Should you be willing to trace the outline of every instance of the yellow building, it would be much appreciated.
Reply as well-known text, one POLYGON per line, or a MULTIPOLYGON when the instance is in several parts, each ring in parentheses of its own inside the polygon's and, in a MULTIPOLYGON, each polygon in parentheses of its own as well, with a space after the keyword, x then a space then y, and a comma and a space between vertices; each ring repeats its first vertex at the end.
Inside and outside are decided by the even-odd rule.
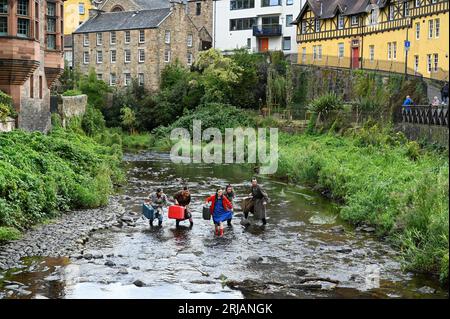
POLYGON ((298 64, 351 68, 359 68, 411 74, 439 80, 449 81, 449 0, 307 0, 294 24, 297 24, 298 64))
POLYGON ((64 4, 64 35, 72 34, 79 26, 81 24, 89 18, 89 9, 93 8, 91 0, 66 0, 64 4))

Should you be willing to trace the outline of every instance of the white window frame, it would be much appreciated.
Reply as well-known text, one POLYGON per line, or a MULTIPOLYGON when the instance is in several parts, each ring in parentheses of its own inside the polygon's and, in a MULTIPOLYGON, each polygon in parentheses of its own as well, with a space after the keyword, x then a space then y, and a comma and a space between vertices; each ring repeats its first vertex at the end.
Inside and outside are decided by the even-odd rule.
POLYGON ((101 50, 97 50, 97 64, 102 64, 103 62, 103 51, 101 50))
POLYGON ((145 43, 145 30, 139 30, 139 42, 140 44, 145 43))
POLYGON ((416 55, 414 57, 414 69, 415 73, 418 73, 419 69, 419 57, 420 56, 416 55))
POLYGON ((284 51, 288 51, 292 50, 292 38, 289 36, 285 37, 282 37, 282 50, 284 51), (285 43, 285 41, 288 37, 289 39, 289 47, 287 50, 284 45, 285 43))
POLYGON ((306 47, 303 47, 302 50, 302 62, 305 63, 306 61, 306 47))
POLYGON ((322 45, 318 45, 318 60, 322 60, 322 45))
POLYGON ((315 32, 320 32, 321 28, 321 21, 318 19, 316 19, 315 22, 315 32))
POLYGON ((351 25, 353 26, 357 26, 358 24, 358 16, 356 15, 352 15, 351 18, 351 25))
POLYGON ((393 55, 392 53, 393 59, 393 60, 397 60, 397 43, 395 40, 393 43, 392 41, 393 55))
POLYGON ((193 36, 192 34, 188 34, 187 37, 187 47, 191 48, 193 45, 193 36))
POLYGON ((110 34, 110 43, 111 45, 115 45, 117 42, 117 36, 116 31, 111 31, 110 34), (113 40, 114 38, 114 42, 113 40))
POLYGON ((124 86, 128 86, 127 87, 131 85, 132 84, 132 80, 131 73, 124 73, 124 86))
POLYGON ((115 73, 110 73, 110 80, 109 82, 110 86, 116 86, 117 84, 117 74, 115 73), (113 80, 114 77, 114 82, 113 80))
POLYGON ((89 45, 89 35, 90 34, 87 33, 83 34, 83 45, 84 47, 88 47, 89 45))
POLYGON ((171 51, 169 50, 165 50, 164 57, 164 62, 166 63, 170 63, 171 57, 171 51))
POLYGON ((433 55, 429 54, 427 56, 427 69, 428 73, 431 73, 432 71, 432 56, 433 55))
POLYGON ((409 1, 404 1, 403 4, 403 11, 404 17, 408 17, 410 16, 410 12, 409 1))
POLYGON ((387 43, 388 59, 388 60, 392 60, 392 44, 393 43, 389 42, 387 43))
POLYGON ((126 44, 130 44, 131 42, 131 31, 127 30, 124 33, 124 43, 126 44))
POLYGON ((131 63, 131 49, 124 49, 124 63, 131 63))
POLYGON ((85 51, 83 53, 83 64, 87 65, 88 64, 90 63, 90 59, 89 52, 85 51))
POLYGON ((419 40, 420 38, 421 25, 420 22, 416 22, 415 26, 415 30, 416 40, 419 40))
POLYGON ((435 38, 439 38, 440 34, 440 18, 436 18, 434 24, 435 34, 435 38))
POLYGON ((138 62, 140 63, 144 63, 145 61, 145 49, 138 49, 138 62), (143 53, 143 55, 140 54, 143 53))
POLYGON ((142 87, 143 86, 145 85, 145 77, 144 73, 138 73, 138 85, 142 87))
POLYGON ((110 61, 113 65, 114 64, 117 62, 117 50, 110 50, 110 61), (113 53, 114 51, 114 55, 113 53), (114 56, 114 60, 113 58, 114 56))
POLYGON ((97 46, 99 46, 103 45, 103 33, 99 32, 97 33, 96 34, 96 42, 97 46))
POLYGON ((101 73, 97 73, 97 80, 103 81, 103 74, 101 73))
POLYGON ((434 69, 433 67, 434 72, 438 72, 439 64, 439 56, 436 52, 434 55, 433 53, 433 61, 434 69))
POLYGON ((343 42, 339 43, 338 44, 338 57, 339 59, 343 59, 344 58, 345 50, 345 46, 343 42))
POLYGON ((317 45, 314 45, 313 48, 313 61, 317 60, 317 45))
POLYGON ((375 58, 375 46, 373 45, 369 45, 369 58, 370 62, 374 62, 375 58))
POLYGON ((428 39, 432 39, 434 34, 434 20, 432 19, 431 18, 428 22, 428 39))
POLYGON ((306 34, 306 22, 304 21, 302 21, 301 26, 301 32, 302 34, 306 34))
POLYGON ((395 19, 395 6, 391 4, 389 7, 389 20, 392 21, 395 19))
POLYGON ((187 55, 187 65, 189 66, 193 64, 193 56, 192 52, 188 52, 187 55))
POLYGON ((345 21, 344 16, 343 17, 340 13, 338 16, 338 29, 340 30, 344 29, 345 25, 345 21))
POLYGON ((171 42, 171 32, 170 30, 166 30, 165 33, 165 44, 170 44, 171 42))

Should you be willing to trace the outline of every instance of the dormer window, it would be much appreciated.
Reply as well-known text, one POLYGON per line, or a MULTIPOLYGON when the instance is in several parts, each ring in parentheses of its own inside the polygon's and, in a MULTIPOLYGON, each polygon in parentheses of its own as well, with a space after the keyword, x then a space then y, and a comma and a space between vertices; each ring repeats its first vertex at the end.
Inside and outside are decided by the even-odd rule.
POLYGON ((370 13, 369 20, 369 24, 372 25, 376 25, 378 22, 378 11, 374 9, 372 9, 370 13))
POLYGON ((344 17, 342 15, 338 15, 338 29, 344 29, 344 17))
POLYGON ((320 32, 321 28, 321 21, 318 19, 316 19, 315 22, 315 32, 320 32))
POLYGON ((351 22, 352 26, 354 26, 358 25, 358 17, 357 15, 353 15, 352 17, 351 15, 351 22))
POLYGON ((306 23, 304 20, 301 24, 301 32, 302 34, 306 34, 306 23))

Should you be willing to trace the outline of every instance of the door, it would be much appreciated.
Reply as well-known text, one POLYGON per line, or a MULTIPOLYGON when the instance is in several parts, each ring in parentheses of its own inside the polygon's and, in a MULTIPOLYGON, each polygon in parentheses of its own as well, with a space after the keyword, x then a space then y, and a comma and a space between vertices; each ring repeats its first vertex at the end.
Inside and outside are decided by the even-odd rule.
POLYGON ((269 49, 269 39, 267 38, 261 38, 259 44, 260 42, 260 52, 267 52, 269 49))
POLYGON ((359 47, 352 47, 352 57, 351 64, 353 69, 355 69, 360 68, 359 55, 360 55, 359 51, 359 47))

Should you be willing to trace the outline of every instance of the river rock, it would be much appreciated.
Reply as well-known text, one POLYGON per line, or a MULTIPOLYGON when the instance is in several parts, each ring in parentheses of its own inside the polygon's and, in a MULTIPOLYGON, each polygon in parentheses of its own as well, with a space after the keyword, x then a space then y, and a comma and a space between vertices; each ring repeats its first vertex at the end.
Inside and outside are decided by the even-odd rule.
POLYGON ((336 250, 336 252, 345 254, 353 252, 352 251, 352 249, 348 248, 343 248, 336 250))
POLYGON ((83 255, 84 259, 91 260, 93 258, 93 254, 91 253, 87 253, 83 255))
POLYGON ((116 265, 113 261, 109 260, 107 260, 104 265, 110 267, 114 267, 116 265))
POLYGON ((133 283, 134 285, 138 287, 142 287, 145 286, 144 282, 140 280, 135 280, 133 283))
POLYGON ((8 285, 4 287, 5 289, 12 290, 16 290, 20 288, 20 286, 18 285, 8 285))
POLYGON ((133 222, 133 218, 131 216, 125 215, 120 218, 122 220, 120 221, 127 222, 133 222))
POLYGON ((125 275, 129 273, 127 269, 125 268, 121 268, 118 272, 118 274, 125 275))
POLYGON ((433 294, 437 291, 435 289, 427 286, 424 286, 422 287, 418 289, 417 288, 417 292, 424 294, 433 294))
POLYGON ((334 233, 343 233, 345 230, 343 226, 341 225, 337 226, 335 226, 331 228, 331 231, 334 233))
POLYGON ((362 231, 366 232, 371 233, 375 232, 376 229, 373 227, 366 227, 362 228, 362 231))
POLYGON ((308 274, 308 271, 304 269, 299 269, 294 273, 298 276, 304 276, 308 274))
POLYGON ((99 253, 101 252, 97 252, 93 254, 93 258, 96 259, 101 259, 103 258, 103 254, 99 253))

